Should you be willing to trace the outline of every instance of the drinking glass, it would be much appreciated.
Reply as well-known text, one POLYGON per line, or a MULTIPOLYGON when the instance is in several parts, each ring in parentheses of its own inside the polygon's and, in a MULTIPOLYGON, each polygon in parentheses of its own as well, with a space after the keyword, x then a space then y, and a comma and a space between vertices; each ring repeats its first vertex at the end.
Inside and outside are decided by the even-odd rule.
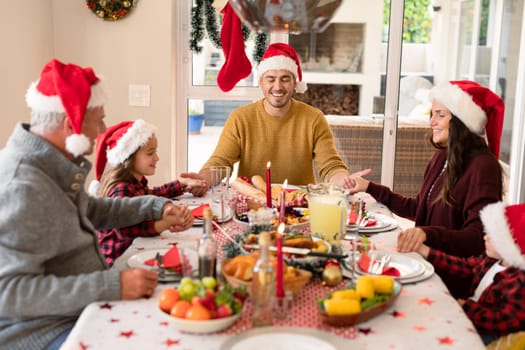
POLYGON ((332 244, 340 245, 340 240, 346 231, 347 205, 347 192, 331 184, 324 183, 307 186, 308 196, 308 203, 310 215, 310 226, 312 234, 332 244))
POLYGON ((212 191, 212 201, 219 204, 219 212, 218 214, 220 222, 224 220, 226 211, 225 205, 225 201, 228 201, 229 197, 229 180, 231 175, 231 171, 230 167, 226 166, 214 166, 210 168, 212 191))

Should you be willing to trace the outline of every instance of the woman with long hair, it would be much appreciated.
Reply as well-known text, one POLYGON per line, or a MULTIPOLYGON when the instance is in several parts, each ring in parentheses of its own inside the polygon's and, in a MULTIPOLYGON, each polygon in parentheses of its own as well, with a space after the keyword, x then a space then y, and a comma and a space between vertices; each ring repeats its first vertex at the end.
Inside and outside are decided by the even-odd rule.
MULTIPOLYGON (((415 198, 411 198, 395 193, 385 186, 371 182, 359 176, 354 177, 351 192, 368 192, 378 201, 388 206, 395 214, 415 221, 415 227, 402 231, 398 237, 398 251, 409 252, 416 250, 423 242, 428 246, 452 255, 467 257, 484 253, 483 227, 478 212, 488 204, 500 201, 502 197, 502 171, 498 161, 501 132, 503 123, 504 103, 498 96, 488 89, 472 81, 451 81, 431 89, 432 108, 430 118, 431 135, 429 140, 436 150, 425 171, 422 184, 415 198)), ((452 280, 437 270, 454 296, 459 297, 464 290, 462 281, 452 280)))

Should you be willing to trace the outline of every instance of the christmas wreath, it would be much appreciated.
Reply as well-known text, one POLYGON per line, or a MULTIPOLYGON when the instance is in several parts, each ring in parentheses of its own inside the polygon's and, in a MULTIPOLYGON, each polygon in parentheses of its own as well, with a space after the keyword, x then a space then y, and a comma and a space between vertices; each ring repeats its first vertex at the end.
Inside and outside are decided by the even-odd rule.
POLYGON ((114 21, 119 20, 125 17, 135 7, 138 0, 86 0, 87 5, 90 10, 97 16, 102 19, 110 21, 114 21))
MULTIPOLYGON (((216 11, 213 5, 214 0, 196 0, 192 9, 191 20, 192 29, 189 45, 192 51, 199 54, 202 50, 201 42, 204 38, 206 32, 209 39, 216 48, 222 48, 219 31, 217 23, 218 19, 217 18, 216 11)), ((255 48, 252 57, 256 63, 260 63, 262 57, 267 47, 267 35, 264 33, 258 33, 255 38, 255 48)), ((250 35, 250 30, 247 26, 242 24, 243 38, 246 42, 250 35)))

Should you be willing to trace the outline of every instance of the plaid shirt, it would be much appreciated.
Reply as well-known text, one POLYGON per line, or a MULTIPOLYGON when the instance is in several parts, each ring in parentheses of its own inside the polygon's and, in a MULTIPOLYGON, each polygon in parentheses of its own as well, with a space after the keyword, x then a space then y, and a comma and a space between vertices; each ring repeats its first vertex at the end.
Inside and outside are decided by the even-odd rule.
MULTIPOLYGON (((525 330, 525 271, 515 267, 508 267, 495 275, 492 284, 487 287, 481 295, 478 302, 468 298, 463 306, 464 311, 473 323, 480 334, 491 334, 499 336, 518 331, 525 330)), ((485 274, 497 260, 484 256, 465 258, 456 257, 431 249, 428 258, 437 270, 445 271, 450 275, 470 282, 469 295, 473 295, 476 288, 485 274)))
MULTIPOLYGON (((115 260, 131 245, 133 240, 139 236, 145 237, 159 235, 154 229, 154 220, 142 222, 136 225, 122 228, 115 228, 111 230, 98 231, 98 239, 101 251, 110 267, 112 266, 115 260)), ((181 183, 177 180, 149 189, 147 185, 148 181, 144 176, 140 182, 136 178, 132 177, 128 182, 123 182, 119 183, 112 188, 108 194, 109 197, 116 198, 132 197, 144 195, 152 195, 170 198, 183 194, 181 183)))

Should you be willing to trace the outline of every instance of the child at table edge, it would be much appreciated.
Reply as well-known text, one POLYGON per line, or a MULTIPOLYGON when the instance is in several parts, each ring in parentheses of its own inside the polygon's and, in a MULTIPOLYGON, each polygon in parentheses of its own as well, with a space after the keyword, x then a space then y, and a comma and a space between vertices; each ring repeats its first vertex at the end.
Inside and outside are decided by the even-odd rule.
MULTIPOLYGON (((189 192, 196 196, 201 196, 205 194, 208 188, 207 183, 196 174, 188 173, 181 174, 181 178, 161 185, 150 188, 146 176, 155 175, 155 166, 159 159, 157 152, 157 139, 154 133, 157 128, 141 119, 134 121, 124 121, 110 127, 97 138, 95 166, 96 181, 92 182, 88 191, 93 195, 114 197, 133 197, 143 195, 153 195, 171 198, 181 195, 185 192, 189 192)), ((155 236, 168 228, 161 222, 146 221, 133 226, 98 231, 98 239, 101 250, 109 266, 130 246, 135 238, 139 236, 155 236)), ((179 227, 176 231, 182 231, 190 227, 193 223, 193 219, 187 207, 178 205, 176 210, 187 219, 184 226, 179 227)))
POLYGON ((486 345, 501 336, 518 331, 525 330, 525 204, 505 206, 503 202, 497 202, 486 206, 479 212, 485 231, 485 238, 486 255, 475 257, 463 258, 449 255, 437 250, 432 249, 423 244, 418 248, 417 252, 429 261, 435 268, 458 278, 470 280, 470 298, 457 300, 473 323, 486 345))

